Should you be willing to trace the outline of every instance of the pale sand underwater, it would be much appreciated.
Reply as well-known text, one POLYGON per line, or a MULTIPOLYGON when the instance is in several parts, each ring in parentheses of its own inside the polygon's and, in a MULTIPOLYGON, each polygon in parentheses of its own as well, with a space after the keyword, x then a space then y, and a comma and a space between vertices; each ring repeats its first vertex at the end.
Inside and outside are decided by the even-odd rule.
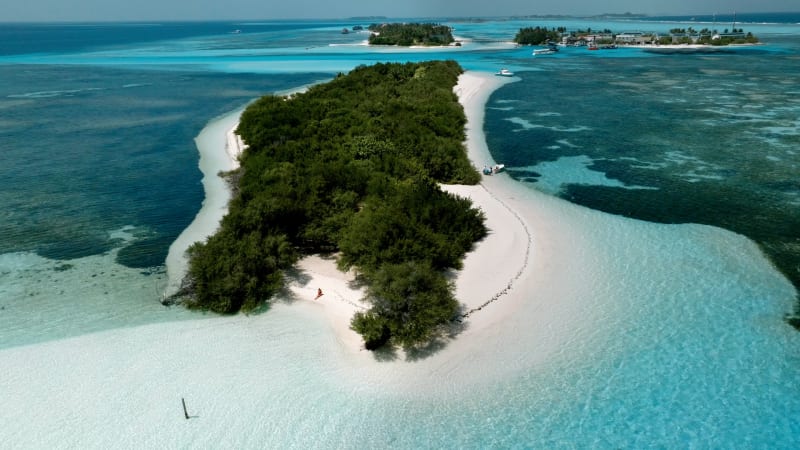
MULTIPOLYGON (((741 236, 711 226, 650 224, 592 211, 530 189, 502 174, 487 176, 479 186, 446 186, 448 190, 470 198, 486 214, 490 235, 466 257, 463 270, 456 277, 457 296, 467 310, 479 308, 465 320, 463 330, 427 353, 378 357, 362 348, 360 337, 349 329, 349 317, 361 306, 362 291, 334 267, 334 260, 306 257, 284 293, 265 314, 226 316, 198 315, 198 319, 112 330, 1 351, 3 405, 0 409, 1 437, 12 448, 104 448, 110 445, 140 448, 362 447, 369 445, 408 445, 402 436, 422 432, 416 428, 396 430, 386 424, 396 418, 400 427, 447 422, 446 416, 477 410, 476 403, 499 410, 504 403, 528 394, 531 404, 546 417, 549 400, 582 398, 581 392, 552 390, 566 379, 582 378, 635 345, 658 345, 660 336, 669 336, 672 321, 725 292, 728 306, 708 311, 708 318, 730 325, 730 330, 714 328, 720 340, 735 339, 737 326, 765 326, 774 333, 775 323, 761 324, 768 312, 790 310, 795 288, 771 266, 754 243, 741 236), (631 342, 627 335, 656 313, 664 318, 651 329, 652 342, 631 342), (774 298, 751 299, 762 285, 781 286, 774 298), (191 420, 184 419, 180 398, 186 399, 191 420), (498 385, 508 398, 497 397, 498 385), (314 301, 318 288, 325 294, 314 301)), ((492 164, 483 133, 483 110, 491 92, 511 80, 468 71, 455 88, 468 116, 467 147, 475 167, 492 164)), ((231 159, 223 149, 239 111, 210 124, 198 140, 202 161, 210 157, 218 165, 203 169, 206 179, 232 167, 231 159)), ((214 231, 229 199, 224 182, 206 185, 204 228, 174 246, 179 250, 214 231)), ((451 434, 446 442, 430 436, 429 446, 470 444, 451 434)), ((489 430, 492 411, 474 418, 478 430, 489 430)), ((168 259, 170 278, 173 266, 186 263, 168 259)), ((797 345, 797 338, 786 334, 789 345, 797 345)))

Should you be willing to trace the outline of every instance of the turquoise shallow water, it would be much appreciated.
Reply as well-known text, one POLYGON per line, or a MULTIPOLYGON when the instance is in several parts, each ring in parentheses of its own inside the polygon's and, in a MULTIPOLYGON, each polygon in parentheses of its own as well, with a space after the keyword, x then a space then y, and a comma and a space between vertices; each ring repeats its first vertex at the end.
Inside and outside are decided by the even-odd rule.
MULTIPOLYGON (((339 33, 348 23, 303 22, 74 26, 4 25, 0 61, 0 206, 0 350, 108 329, 196 318, 195 314, 163 308, 156 302, 164 282, 163 259, 170 244, 195 215, 203 199, 194 138, 208 121, 266 92, 280 91, 330 77, 364 63, 454 58, 469 70, 495 71, 508 66, 522 79, 495 92, 487 106, 486 133, 491 152, 521 183, 593 208, 658 223, 709 223, 744 234, 777 253, 782 269, 797 261, 800 205, 797 89, 793 82, 800 50, 800 31, 795 23, 746 25, 768 45, 711 56, 658 56, 631 49, 591 53, 569 48, 548 59, 534 59, 529 50, 503 44, 519 27, 539 23, 521 21, 453 22, 457 35, 471 39, 461 49, 433 50, 369 49, 361 44, 367 35, 339 33)), ((596 241, 632 243, 607 247, 640 283, 598 286, 598 296, 617 298, 613 309, 627 314, 597 315, 598 327, 612 334, 594 347, 583 342, 580 359, 566 355, 551 365, 447 398, 423 399, 333 391, 329 396, 311 396, 325 381, 287 382, 287 398, 330 417, 328 426, 279 436, 278 442, 300 446, 323 442, 354 448, 356 442, 379 447, 688 447, 791 448, 796 441, 800 412, 796 383, 800 370, 799 337, 780 320, 791 309, 792 289, 776 271, 764 271, 754 247, 697 226, 661 233, 661 226, 620 219, 592 235, 596 241)), ((667 30, 676 22, 630 22, 565 20, 548 22, 548 26, 667 30)), ((602 280, 602 266, 596 272, 575 275, 602 280)), ((290 373, 303 373, 307 366, 288 366, 290 373)), ((282 328, 263 338, 280 339, 282 328)))
POLYGON ((575 58, 539 64, 539 71, 522 73, 523 82, 509 85, 495 94, 487 111, 487 139, 496 159, 504 161, 514 177, 579 204, 620 215, 662 223, 703 223, 730 229, 756 240, 785 274, 800 285, 800 184, 796 181, 800 168, 800 103, 797 99, 798 90, 791 75, 797 66, 797 55, 758 48, 735 54, 715 55, 675 55, 653 58, 605 58, 588 62, 575 58), (528 86, 547 86, 532 94, 528 86))

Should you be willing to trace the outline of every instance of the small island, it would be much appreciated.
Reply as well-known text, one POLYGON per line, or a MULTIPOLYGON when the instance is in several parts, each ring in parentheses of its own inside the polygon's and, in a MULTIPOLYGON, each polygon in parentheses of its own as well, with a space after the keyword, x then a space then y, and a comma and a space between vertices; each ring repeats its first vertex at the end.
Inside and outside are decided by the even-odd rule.
POLYGON ((442 191, 440 183, 477 184, 481 176, 468 160, 464 144, 466 117, 453 89, 463 69, 454 61, 419 63, 397 63, 358 67, 348 74, 289 97, 265 96, 244 110, 237 132, 249 147, 240 157, 241 167, 228 175, 235 194, 216 234, 189 247, 189 270, 181 294, 189 307, 225 314, 261 309, 284 287, 284 275, 303 255, 324 254, 336 258, 340 270, 354 270, 366 288, 366 303, 372 307, 355 315, 351 327, 363 337, 368 350, 388 345, 410 349, 442 335, 461 312, 448 271, 462 267, 462 259, 475 242, 487 236, 483 213, 473 207, 470 201, 442 191))
POLYGON ((514 42, 520 45, 540 45, 558 41, 561 39, 562 34, 566 33, 566 28, 562 27, 549 29, 537 26, 535 27, 528 27, 520 29, 514 38, 514 42))
POLYGON ((672 28, 668 34, 648 33, 636 31, 632 32, 615 33, 608 29, 600 30, 585 29, 569 31, 564 27, 556 27, 550 28, 537 26, 522 28, 518 31, 513 40, 517 45, 540 45, 560 43, 565 46, 586 46, 594 48, 617 48, 617 46, 709 46, 716 47, 734 45, 756 44, 760 41, 750 32, 746 33, 740 28, 724 29, 721 33, 716 29, 705 28, 698 30, 691 27, 687 28, 672 28))
POLYGON ((375 45, 418 46, 447 46, 455 42, 451 28, 447 26, 433 23, 383 23, 383 24, 371 24, 368 29, 372 33, 369 38, 369 45, 375 45))

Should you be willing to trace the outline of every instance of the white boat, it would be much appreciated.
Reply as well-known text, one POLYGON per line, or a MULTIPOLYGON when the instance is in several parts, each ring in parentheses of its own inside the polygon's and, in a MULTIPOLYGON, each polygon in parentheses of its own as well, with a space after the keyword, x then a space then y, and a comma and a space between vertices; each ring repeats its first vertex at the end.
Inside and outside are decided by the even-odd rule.
POLYGON ((504 76, 509 77, 514 76, 514 73, 507 69, 503 68, 498 72, 494 75, 500 76, 504 76))
POLYGON ((552 48, 545 48, 541 49, 535 49, 532 54, 535 56, 536 55, 544 55, 553 54, 557 52, 559 50, 552 48))

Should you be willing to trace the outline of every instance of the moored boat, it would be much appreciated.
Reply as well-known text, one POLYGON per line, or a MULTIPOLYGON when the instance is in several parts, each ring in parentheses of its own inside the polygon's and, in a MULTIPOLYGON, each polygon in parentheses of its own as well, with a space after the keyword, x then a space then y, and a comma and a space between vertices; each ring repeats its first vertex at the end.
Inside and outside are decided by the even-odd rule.
POLYGON ((514 76, 514 73, 507 69, 504 68, 499 71, 500 72, 495 73, 495 75, 500 76, 504 76, 509 77, 514 76))
POLYGON ((532 54, 535 56, 536 55, 546 55, 553 54, 559 51, 558 46, 554 43, 550 42, 546 48, 535 49, 532 54))
POLYGON ((538 49, 534 50, 532 54, 535 55, 544 55, 553 54, 557 51, 552 49, 548 48, 546 49, 538 49))

